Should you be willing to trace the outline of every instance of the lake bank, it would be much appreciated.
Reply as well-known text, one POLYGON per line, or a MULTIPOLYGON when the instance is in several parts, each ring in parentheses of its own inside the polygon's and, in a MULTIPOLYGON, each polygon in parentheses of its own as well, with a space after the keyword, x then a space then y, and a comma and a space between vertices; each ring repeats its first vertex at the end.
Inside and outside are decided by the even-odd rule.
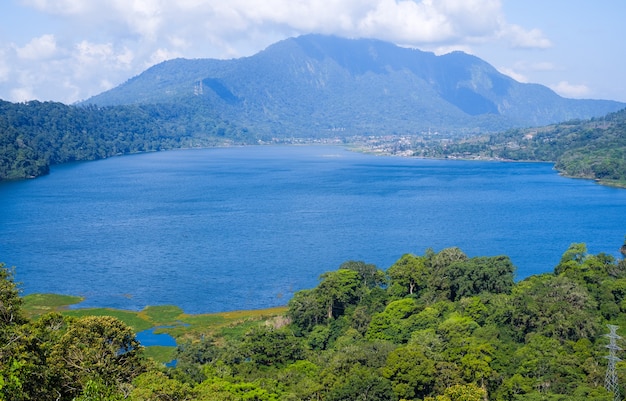
POLYGON ((288 311, 286 306, 255 310, 246 310, 201 314, 188 314, 178 307, 171 305, 148 306, 139 311, 133 311, 109 308, 74 308, 84 300, 82 297, 56 294, 30 294, 23 297, 24 303, 23 308, 29 318, 36 318, 46 313, 57 312, 67 316, 79 317, 86 316, 111 316, 116 317, 134 330, 141 342, 141 335, 147 339, 145 343, 145 355, 161 363, 168 363, 175 357, 176 345, 190 338, 196 338, 200 335, 224 336, 241 335, 252 327, 282 317, 288 311), (168 335, 162 337, 162 342, 154 339, 161 335, 168 335), (170 339, 175 340, 174 345, 170 339))

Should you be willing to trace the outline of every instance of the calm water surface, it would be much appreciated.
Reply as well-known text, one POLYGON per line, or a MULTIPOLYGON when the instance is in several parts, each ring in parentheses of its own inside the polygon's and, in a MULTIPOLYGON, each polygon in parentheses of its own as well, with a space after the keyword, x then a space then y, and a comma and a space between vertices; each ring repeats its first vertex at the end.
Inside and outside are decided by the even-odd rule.
POLYGON ((302 147, 256 147, 176 151, 129 156, 55 167, 50 175, 35 180, 0 184, 0 260, 13 267, 25 293, 48 292, 85 296, 82 306, 104 306, 137 310, 149 305, 174 304, 191 313, 260 308, 285 304, 294 291, 315 286, 321 273, 335 269, 346 260, 362 260, 386 269, 404 253, 422 254, 429 246, 436 251, 456 245, 470 256, 509 255, 517 267, 517 277, 551 271, 571 242, 585 242, 592 253, 605 252, 616 256, 626 233, 626 190, 603 187, 589 181, 560 178, 549 164, 443 161, 371 156, 350 152, 338 147, 302 147))

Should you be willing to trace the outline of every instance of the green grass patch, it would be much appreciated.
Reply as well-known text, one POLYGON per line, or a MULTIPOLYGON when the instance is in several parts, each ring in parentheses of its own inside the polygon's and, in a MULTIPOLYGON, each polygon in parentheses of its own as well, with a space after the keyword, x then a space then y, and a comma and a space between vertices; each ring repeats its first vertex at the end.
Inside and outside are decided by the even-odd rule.
POLYGON ((81 302, 85 299, 83 297, 55 294, 30 294, 22 297, 23 303, 23 308, 27 315, 31 317, 36 317, 49 312, 59 312, 65 310, 70 306, 81 302))
POLYGON ((161 306, 149 306, 144 309, 141 313, 146 315, 149 319, 151 321, 155 323, 155 325, 163 325, 176 324, 180 319, 181 315, 183 315, 183 310, 177 306, 167 305, 161 306))
POLYGON ((152 359, 157 362, 165 364, 171 361, 175 358, 176 352, 176 347, 170 346, 150 346, 144 348, 144 356, 152 359))
POLYGON ((141 317, 139 312, 104 308, 87 308, 85 309, 80 309, 64 311, 63 314, 65 315, 77 317, 90 316, 111 316, 117 318, 129 326, 136 332, 152 328, 156 325, 145 318, 141 317))
POLYGON ((255 319, 253 320, 248 320, 237 322, 228 326, 220 328, 217 335, 221 337, 241 339, 247 332, 256 327, 258 327, 264 324, 264 320, 255 319))
MULTIPOLYGON (((24 297, 24 309, 29 316, 34 317, 50 312, 56 311, 68 316, 78 317, 91 316, 112 316, 119 319, 137 332, 157 327, 156 333, 166 333, 178 340, 187 337, 194 337, 208 334, 218 337, 241 337, 250 329, 271 320, 278 316, 285 316, 288 307, 279 307, 256 310, 249 310, 192 315, 185 314, 181 308, 171 305, 149 306, 141 311, 133 311, 105 308, 68 309, 69 306, 80 302, 84 299, 80 297, 54 294, 32 294, 24 297)), ((152 346, 146 348, 147 352, 152 353, 164 354, 153 359, 166 363, 171 359, 167 352, 174 352, 176 347, 160 347, 152 346)))

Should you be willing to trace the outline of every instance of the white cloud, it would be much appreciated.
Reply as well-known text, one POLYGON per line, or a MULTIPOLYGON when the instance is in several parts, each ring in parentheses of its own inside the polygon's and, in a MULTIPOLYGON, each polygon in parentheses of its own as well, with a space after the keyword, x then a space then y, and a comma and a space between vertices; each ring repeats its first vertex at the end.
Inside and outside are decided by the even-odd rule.
POLYGON ((89 1, 77 0, 21 0, 22 4, 29 6, 44 12, 59 15, 77 15, 85 12, 90 3, 89 1))
POLYGON ((6 52, 1 49, 0 50, 0 82, 5 82, 9 80, 10 72, 11 70, 9 66, 5 60, 7 59, 6 52))
POLYGON ((536 62, 528 64, 527 65, 527 69, 529 69, 535 71, 553 71, 557 70, 557 66, 554 63, 546 61, 539 61, 541 62, 536 62))
POLYGON ((566 81, 561 81, 554 85, 549 85, 549 87, 560 95, 564 97, 573 98, 581 98, 585 97, 589 95, 591 91, 589 87, 584 84, 572 84, 566 81))
MULTIPOLYGON (((23 47, 12 47, 6 63, 11 70, 27 69, 41 80, 32 92, 20 91, 20 95, 31 93, 39 98, 72 101, 97 94, 105 87, 118 84, 156 63, 175 57, 202 58, 230 58, 250 55, 281 39, 308 33, 322 33, 348 37, 366 37, 386 40, 402 45, 435 51, 439 54, 455 50, 470 52, 475 44, 503 42, 512 47, 544 47, 550 44, 538 30, 530 30, 506 23, 500 0, 269 0, 262 2, 239 0, 21 0, 22 4, 54 17, 64 29, 34 39, 23 47), (42 62, 34 64, 24 62, 35 59, 42 62), (65 77, 66 83, 58 77, 65 77)), ((16 73, 0 68, 0 79, 16 73)))
POLYGON ((50 34, 46 34, 36 38, 34 38, 27 44, 23 47, 15 49, 19 58, 27 60, 43 60, 54 56, 57 51, 56 41, 54 35, 50 34))
POLYGON ((548 48, 553 46, 549 39, 545 38, 541 30, 537 29, 526 30, 518 25, 510 24, 512 25, 504 25, 500 34, 503 38, 507 39, 512 47, 517 48, 548 48))
POLYGON ((497 68, 499 72, 510 77, 519 82, 524 83, 528 83, 529 81, 527 77, 523 74, 513 69, 508 68, 504 67, 499 67, 501 68, 497 68))
POLYGON ((180 53, 170 51, 166 49, 160 48, 153 52, 149 60, 146 64, 146 67, 159 63, 163 61, 179 57, 181 57, 180 53))
POLYGON ((30 88, 23 87, 19 87, 12 90, 11 91, 11 100, 17 102, 22 102, 34 99, 35 97, 30 88))
POLYGON ((526 83, 533 82, 533 78, 529 77, 534 77, 559 70, 559 69, 554 63, 547 61, 535 61, 531 62, 525 60, 512 63, 512 66, 502 65, 496 67, 500 72, 514 79, 519 82, 526 83))
POLYGON ((83 28, 93 29, 93 24, 97 25, 100 34, 115 37, 137 35, 147 42, 177 37, 179 43, 189 43, 213 37, 254 40, 254 35, 260 33, 264 36, 280 33, 282 37, 295 34, 315 32, 357 37, 374 37, 409 45, 429 45, 491 40, 499 36, 511 41, 513 46, 530 47, 535 46, 544 47, 550 44, 537 29, 525 31, 521 26, 506 24, 499 0, 318 0, 304 1, 282 0, 267 0, 263 2, 251 2, 247 0, 187 0, 174 2, 162 0, 54 0, 25 0, 24 2, 44 12, 66 17, 71 22, 89 21, 83 28), (124 32, 118 31, 122 24, 124 32))
POLYGON ((76 45, 75 59, 81 64, 92 64, 97 63, 111 59, 113 54, 113 45, 110 43, 94 43, 84 40, 76 45))
POLYGON ((131 30, 145 38, 152 40, 156 39, 158 35, 162 20, 162 15, 168 10, 157 0, 115 0, 114 5, 115 11, 122 20, 126 21, 127 25, 131 30))
POLYGON ((421 50, 431 51, 437 55, 442 55, 450 53, 456 51, 461 51, 467 53, 472 53, 472 48, 468 45, 450 45, 446 46, 438 46, 432 49, 428 46, 422 46, 421 50))

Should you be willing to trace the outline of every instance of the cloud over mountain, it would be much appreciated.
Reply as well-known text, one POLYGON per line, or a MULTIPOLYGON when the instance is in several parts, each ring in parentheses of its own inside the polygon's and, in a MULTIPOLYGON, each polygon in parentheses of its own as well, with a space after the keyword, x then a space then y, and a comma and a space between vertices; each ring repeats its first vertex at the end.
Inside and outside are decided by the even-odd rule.
POLYGON ((473 45, 490 42, 499 42, 508 47, 546 47, 552 44, 537 28, 526 28, 507 22, 500 1, 494 0, 398 0, 314 0, 303 2, 288 0, 270 0, 262 2, 209 0, 181 0, 176 2, 155 0, 90 0, 22 0, 23 4, 51 17, 64 28, 32 37, 27 43, 0 44, 0 50, 9 61, 9 83, 13 101, 27 100, 24 96, 33 96, 70 102, 96 94, 111 85, 119 83, 158 62, 175 57, 200 58, 230 58, 250 55, 285 37, 308 33, 320 33, 359 38, 375 38, 403 45, 442 52, 457 49, 469 50, 473 45), (27 63, 35 59, 40 62, 37 66, 27 63))

